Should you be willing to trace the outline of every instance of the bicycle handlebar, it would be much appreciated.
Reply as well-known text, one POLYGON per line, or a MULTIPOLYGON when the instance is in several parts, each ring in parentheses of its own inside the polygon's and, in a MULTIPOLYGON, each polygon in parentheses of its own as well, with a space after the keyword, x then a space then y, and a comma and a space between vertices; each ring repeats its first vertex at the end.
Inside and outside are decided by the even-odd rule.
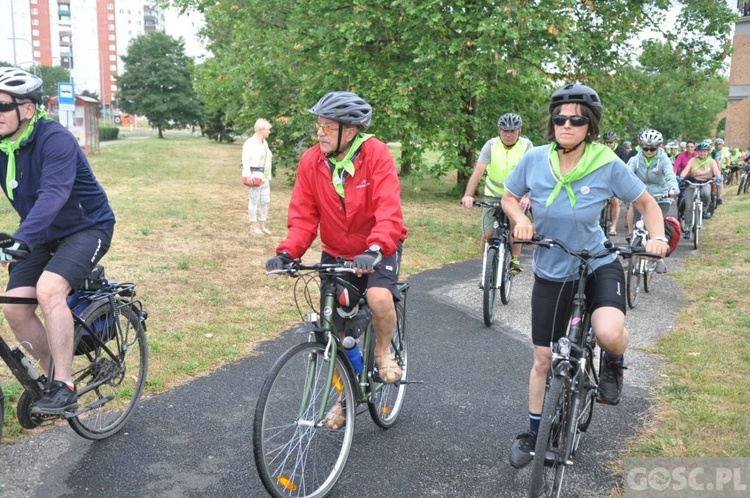
POLYGON ((28 257, 29 253, 27 250, 19 249, 12 250, 7 248, 11 247, 18 241, 12 236, 4 232, 0 232, 0 249, 3 249, 5 253, 16 258, 20 259, 24 259, 28 257))
POLYGON ((352 261, 344 261, 337 263, 326 263, 304 264, 300 261, 294 261, 280 270, 271 270, 266 272, 266 275, 281 274, 287 274, 292 275, 300 271, 316 271, 330 273, 355 273, 354 265, 352 261))
POLYGON ((707 185, 714 183, 714 180, 712 179, 705 181, 700 181, 694 182, 688 179, 689 178, 685 178, 681 181, 693 186, 697 186, 696 187, 700 186, 707 185))
POLYGON ((499 202, 492 202, 478 201, 477 200, 473 201, 473 206, 492 208, 501 208, 501 203, 499 202))
POLYGON ((586 261, 603 258, 611 254, 615 254, 624 258, 628 258, 634 256, 642 256, 660 259, 661 257, 657 254, 646 252, 645 247, 643 246, 634 247, 628 244, 615 244, 608 240, 604 243, 605 249, 596 253, 591 253, 588 249, 578 250, 572 249, 560 240, 553 238, 548 238, 541 235, 535 234, 531 240, 516 240, 515 243, 528 244, 532 244, 547 248, 557 247, 572 256, 586 261))

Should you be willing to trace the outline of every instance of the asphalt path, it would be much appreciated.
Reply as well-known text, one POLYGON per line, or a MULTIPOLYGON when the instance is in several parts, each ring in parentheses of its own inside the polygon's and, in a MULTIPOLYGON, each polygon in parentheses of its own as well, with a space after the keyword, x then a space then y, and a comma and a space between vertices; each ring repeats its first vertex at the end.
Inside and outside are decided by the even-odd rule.
MULTIPOLYGON (((357 417, 354 444, 346 470, 330 497, 503 497, 524 496, 531 470, 515 470, 508 464, 508 453, 515 436, 527 425, 527 387, 532 355, 530 336, 530 250, 525 247, 522 261, 528 270, 515 280, 510 305, 499 305, 495 324, 488 328, 482 322, 481 294, 477 284, 481 262, 478 258, 411 276, 408 306, 410 378, 424 383, 409 385, 405 405, 397 423, 386 432, 372 423, 366 410, 357 417)), ((255 468, 252 450, 252 422, 254 409, 263 379, 277 356, 303 339, 287 330, 274 340, 262 344, 256 354, 165 393, 142 400, 138 410, 121 433, 98 443, 80 438, 65 424, 0 447, 0 497, 266 497, 255 468)), ((670 274, 658 276, 652 293, 642 296, 638 307, 628 313, 627 325, 631 335, 623 400, 617 407, 595 405, 593 422, 582 442, 574 464, 566 474, 568 496, 607 496, 619 478, 610 471, 626 444, 648 416, 650 389, 659 379, 660 361, 646 352, 657 338, 669 332, 682 303, 682 292, 670 274)), ((667 262, 669 269, 678 269, 689 249, 687 240, 667 262)))

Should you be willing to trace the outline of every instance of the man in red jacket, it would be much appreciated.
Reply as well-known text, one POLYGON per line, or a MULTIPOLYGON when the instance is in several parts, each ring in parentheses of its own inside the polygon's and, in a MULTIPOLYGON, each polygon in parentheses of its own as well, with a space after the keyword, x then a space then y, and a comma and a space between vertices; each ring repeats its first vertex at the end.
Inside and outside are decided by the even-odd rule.
POLYGON ((365 100, 351 92, 338 91, 326 94, 309 112, 319 117, 316 123, 318 143, 303 154, 298 165, 296 180, 288 210, 288 235, 277 247, 277 255, 269 259, 266 266, 268 270, 280 269, 302 256, 315 240, 319 229, 323 249, 322 262, 331 262, 339 258, 353 261, 358 274, 353 279, 359 288, 367 290, 367 301, 371 309, 376 336, 375 361, 380 376, 385 383, 393 383, 401 379, 401 369, 390 350, 390 340, 396 321, 394 299, 400 299, 397 287, 402 245, 407 233, 401 208, 400 187, 395 164, 386 144, 366 133, 371 121, 372 108, 365 100))

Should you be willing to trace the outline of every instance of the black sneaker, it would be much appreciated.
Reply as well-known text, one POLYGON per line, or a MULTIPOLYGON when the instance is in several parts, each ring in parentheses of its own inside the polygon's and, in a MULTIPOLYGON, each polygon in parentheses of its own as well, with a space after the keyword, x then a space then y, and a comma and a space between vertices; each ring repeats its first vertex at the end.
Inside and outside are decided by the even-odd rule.
POLYGON ((529 431, 518 435, 511 448, 510 457, 510 462, 513 467, 517 469, 523 468, 533 460, 533 456, 531 454, 535 449, 537 434, 529 431))
POLYGON ((612 405, 617 405, 620 401, 623 384, 623 371, 626 367, 623 366, 622 362, 613 363, 603 360, 601 369, 598 389, 599 395, 599 402, 612 405))
POLYGON ((77 407, 77 394, 76 390, 70 390, 65 382, 59 381, 53 381, 48 392, 46 392, 40 400, 32 403, 30 412, 33 414, 56 415, 60 415, 67 411, 74 411, 77 407))

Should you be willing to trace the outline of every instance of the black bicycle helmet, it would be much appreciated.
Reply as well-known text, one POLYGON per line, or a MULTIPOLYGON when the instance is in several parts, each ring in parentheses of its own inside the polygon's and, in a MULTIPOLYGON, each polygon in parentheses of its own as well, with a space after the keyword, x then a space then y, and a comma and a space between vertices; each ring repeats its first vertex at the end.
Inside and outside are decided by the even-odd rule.
POLYGON ((312 114, 334 120, 344 124, 353 125, 357 126, 363 130, 367 130, 370 126, 372 114, 372 108, 367 102, 356 94, 344 91, 337 91, 326 94, 308 111, 312 114))
POLYGON ((560 105, 567 103, 577 103, 585 105, 593 112, 597 119, 601 119, 603 108, 601 101, 596 91, 587 86, 579 84, 569 84, 554 92, 551 98, 549 110, 551 112, 560 105))
POLYGON ((505 131, 514 131, 522 128, 523 124, 522 118, 518 114, 512 113, 506 113, 499 118, 498 123, 498 128, 505 131))
POLYGON ((29 101, 34 103, 40 105, 42 101, 42 89, 43 83, 40 78, 20 69, 13 67, 2 67, 0 70, 0 92, 7 93, 16 99, 16 101, 29 101))
POLYGON ((604 141, 607 142, 613 142, 617 141, 617 137, 618 138, 616 133, 612 131, 611 131, 604 133, 604 141))

